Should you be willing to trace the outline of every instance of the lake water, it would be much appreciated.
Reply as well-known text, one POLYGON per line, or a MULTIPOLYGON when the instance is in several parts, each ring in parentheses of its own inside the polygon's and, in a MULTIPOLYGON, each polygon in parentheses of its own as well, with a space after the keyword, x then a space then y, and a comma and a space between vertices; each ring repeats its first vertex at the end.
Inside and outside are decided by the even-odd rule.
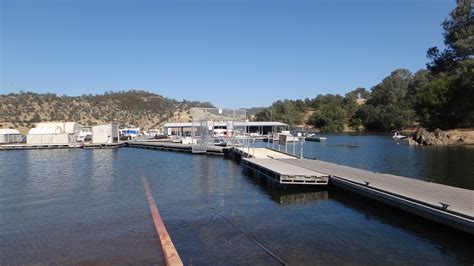
MULTIPOLYGON (((162 256, 140 176, 147 179, 169 233, 184 263, 193 265, 280 264, 278 259, 292 265, 370 264, 401 265, 443 265, 472 264, 474 260, 474 241, 472 237, 338 190, 318 189, 292 190, 276 190, 261 184, 245 173, 240 165, 232 160, 217 156, 208 156, 129 148, 112 150, 33 150, 0 152, 0 265, 41 264, 163 264, 162 256), (273 257, 259 245, 264 246, 278 258, 273 257)), ((451 157, 452 151, 434 150, 428 154, 423 150, 385 141, 387 136, 349 136, 330 135, 326 143, 305 143, 305 155, 369 169, 404 175, 472 188, 472 166, 447 172, 470 173, 471 177, 466 179, 451 175, 447 178, 438 178, 439 164, 446 164, 445 168, 455 166, 458 161, 472 159, 472 150, 454 149, 455 158, 436 158, 444 156, 451 157), (429 162, 436 168, 432 169, 423 163, 429 162), (374 142, 385 144, 365 147, 374 142)))
MULTIPOLYGON (((390 135, 336 134, 324 134, 329 139, 325 142, 305 142, 303 146, 305 157, 318 159, 378 172, 394 174, 472 190, 474 189, 474 146, 461 146, 439 147, 429 146, 423 147, 411 146, 405 141, 394 141, 390 135)), ((295 148, 296 154, 300 156, 300 147, 298 143, 295 148)), ((288 152, 293 153, 293 146, 288 145, 288 152)), ((258 146, 267 147, 268 143, 259 143, 258 146)))

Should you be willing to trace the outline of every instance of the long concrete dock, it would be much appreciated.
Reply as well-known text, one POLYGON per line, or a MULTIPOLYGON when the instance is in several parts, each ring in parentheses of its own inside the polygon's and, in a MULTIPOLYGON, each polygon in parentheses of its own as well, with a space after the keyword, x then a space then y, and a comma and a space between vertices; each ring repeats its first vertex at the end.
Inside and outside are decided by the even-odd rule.
MULTIPOLYGON (((170 151, 183 152, 192 153, 192 144, 186 144, 167 142, 149 142, 129 141, 131 142, 126 142, 126 146, 131 147, 150 149, 170 151)), ((210 147, 202 154, 215 155, 223 155, 227 154, 231 152, 231 148, 227 147, 213 146, 215 147, 210 147)))
POLYGON ((117 148, 121 147, 125 145, 125 144, 121 142, 119 143, 81 143, 59 144, 28 144, 24 143, 18 144, 4 144, 0 145, 0 150, 25 150, 48 149, 75 149, 79 148, 94 149, 117 148))
MULTIPOLYGON (((330 185, 347 190, 428 219, 474 235, 474 191, 424 181, 390 174, 378 173, 319 160, 303 159, 266 148, 244 149, 238 148, 233 150, 242 157, 243 166, 250 170, 263 175, 282 185, 306 185, 309 175, 321 178, 328 177, 330 185), (292 178, 293 182, 283 182, 292 178)), ((315 184, 325 184, 321 182, 315 184)))
POLYGON ((316 170, 330 175, 330 184, 357 193, 409 212, 452 227, 474 234, 474 191, 424 181, 390 174, 378 173, 323 161, 306 159, 277 159, 277 160, 296 166, 311 170, 316 170))

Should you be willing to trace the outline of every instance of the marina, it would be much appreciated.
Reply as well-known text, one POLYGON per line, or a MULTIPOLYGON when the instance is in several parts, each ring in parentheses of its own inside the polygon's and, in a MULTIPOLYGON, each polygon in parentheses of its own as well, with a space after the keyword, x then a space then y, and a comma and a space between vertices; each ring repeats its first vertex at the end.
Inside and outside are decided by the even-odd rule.
MULTIPOLYGON (((255 143, 249 139, 241 142, 248 146, 239 147, 209 146, 199 153, 211 155, 224 155, 229 156, 233 154, 241 158, 242 166, 254 175, 265 177, 268 182, 278 186, 326 185, 330 184, 367 197, 425 218, 474 235, 474 209, 473 205, 474 197, 474 191, 441 185, 395 175, 376 173, 343 165, 339 165, 319 160, 311 160, 269 148, 256 148, 255 143)), ((70 144, 41 145, 37 144, 14 144, 0 145, 0 149, 7 150, 36 149, 64 149, 75 148, 96 149, 128 147, 179 152, 194 153, 193 148, 194 144, 185 144, 162 141, 128 141, 116 143, 86 143, 78 145, 70 144)), ((294 151, 296 144, 292 144, 294 151)), ((285 145, 285 150, 289 149, 285 145)))
POLYGON ((130 1, 6 1, 1 2, 0 169, 0 265, 162 265, 167 266, 200 265, 309 265, 372 265, 395 266, 474 265, 474 103, 473 83, 474 55, 474 0, 430 1, 429 5, 415 1, 342 1, 130 1))
POLYGON ((0 193, 2 220, 0 237, 1 263, 28 264, 33 263, 108 263, 127 261, 144 264, 164 264, 141 178, 145 177, 170 237, 184 264, 281 264, 264 249, 266 249, 286 263, 303 265, 356 262, 363 264, 390 263, 391 259, 409 261, 415 264, 464 264, 473 260, 469 235, 408 214, 364 198, 358 198, 349 193, 324 186, 290 187, 282 190, 268 187, 239 166, 238 162, 223 156, 204 156, 187 153, 123 147, 119 149, 21 150, 0 153, 0 172, 3 177, 0 193), (13 162, 25 164, 24 168, 14 167, 13 162), (291 244, 293 251, 287 252, 291 244))
MULTIPOLYGON (((24 143, 8 143, 0 146, 2 150, 33 153, 42 150, 59 154, 61 150, 68 149, 72 152, 89 151, 99 155, 100 150, 113 152, 104 157, 100 157, 100 161, 108 161, 113 164, 114 158, 124 150, 133 150, 140 152, 154 149, 152 157, 168 153, 170 157, 181 156, 189 156, 193 158, 221 157, 216 160, 229 161, 234 165, 239 165, 243 172, 258 183, 263 183, 269 189, 277 191, 282 190, 295 191, 294 195, 279 199, 279 203, 317 201, 329 199, 323 191, 339 190, 344 193, 357 195, 365 200, 393 208, 399 212, 412 215, 410 219, 423 219, 423 223, 430 223, 434 227, 470 236, 474 235, 474 213, 472 204, 474 197, 472 190, 441 185, 396 175, 384 174, 307 157, 305 153, 305 139, 313 146, 317 143, 321 148, 333 145, 326 143, 327 137, 308 135, 302 131, 288 131, 274 132, 276 126, 282 126, 277 123, 254 123, 259 132, 251 132, 251 128, 247 122, 242 122, 246 110, 228 110, 204 108, 193 108, 192 113, 194 121, 186 124, 168 125, 167 131, 171 134, 163 138, 155 139, 136 131, 134 137, 128 136, 126 141, 119 140, 124 131, 119 129, 116 123, 100 125, 89 128, 80 126, 76 123, 41 123, 30 131, 24 143), (310 188, 317 190, 315 194, 305 195, 304 191, 310 188), (260 135, 266 130, 267 136, 260 135), (180 130, 172 131, 177 126, 180 130), (258 141, 267 139, 266 143, 258 141)), ((171 221, 165 223, 162 219, 153 195, 150 178, 141 168, 137 168, 140 163, 130 160, 134 162, 129 168, 138 170, 136 174, 142 181, 165 265, 180 265, 184 263, 179 241, 174 245, 173 235, 180 232, 168 233, 168 229, 176 225, 171 221)), ((286 260, 263 243, 247 233, 237 225, 228 216, 216 211, 219 216, 258 248, 260 255, 268 256, 278 264, 287 264, 286 260)), ((210 164, 206 170, 210 172, 199 178, 211 177, 210 171, 218 170, 210 164)), ((356 144, 338 145, 332 147, 346 147, 356 149, 361 146, 356 144)), ((176 167, 180 161, 174 161, 169 167, 176 167)), ((108 168, 108 172, 113 172, 114 168, 108 168)), ((163 205, 165 209, 174 206, 163 205)), ((190 168, 185 163, 183 168, 190 168)), ((189 180, 183 183, 193 182, 189 180)))

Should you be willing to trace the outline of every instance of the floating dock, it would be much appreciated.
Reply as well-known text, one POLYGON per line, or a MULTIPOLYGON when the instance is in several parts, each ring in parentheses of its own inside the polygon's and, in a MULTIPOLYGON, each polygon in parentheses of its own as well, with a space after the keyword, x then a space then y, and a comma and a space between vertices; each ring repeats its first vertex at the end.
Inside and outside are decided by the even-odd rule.
POLYGON ((242 163, 245 168, 263 176, 281 185, 327 185, 329 179, 329 185, 341 188, 425 218, 474 235, 474 191, 390 174, 378 173, 319 160, 303 159, 267 148, 235 148, 234 152, 242 156, 242 163))
POLYGON ((63 149, 78 148, 82 148, 82 144, 77 143, 71 144, 27 144, 23 143, 21 144, 8 144, 0 145, 0 150, 18 150, 39 149, 63 149))
POLYGON ((82 147, 86 149, 105 149, 118 148, 126 145, 122 142, 119 143, 84 143, 82 147))
MULTIPOLYGON (((126 146, 129 147, 160 150, 192 153, 192 144, 185 144, 166 142, 153 142, 149 141, 143 142, 135 141, 126 142, 126 146)), ((231 148, 227 147, 214 146, 207 148, 206 152, 201 154, 216 155, 225 155, 231 153, 231 148)))
POLYGON ((80 148, 93 149, 116 148, 122 147, 126 143, 82 143, 60 144, 27 144, 23 143, 21 144, 8 144, 0 145, 0 150, 20 150, 43 149, 75 149, 80 148))
POLYGON ((269 149, 263 148, 252 148, 248 149, 242 148, 235 148, 234 151, 242 157, 242 165, 247 169, 253 172, 253 173, 261 175, 265 177, 270 181, 278 185, 327 185, 329 180, 329 176, 318 171, 307 169, 277 160, 278 159, 297 160, 296 157, 269 149))
POLYGON ((318 160, 304 159, 295 160, 282 158, 276 160, 296 166, 311 170, 315 170, 330 175, 330 184, 341 188, 381 202, 433 221, 447 225, 469 233, 474 235, 474 191, 405 177, 388 174, 374 172, 318 160))

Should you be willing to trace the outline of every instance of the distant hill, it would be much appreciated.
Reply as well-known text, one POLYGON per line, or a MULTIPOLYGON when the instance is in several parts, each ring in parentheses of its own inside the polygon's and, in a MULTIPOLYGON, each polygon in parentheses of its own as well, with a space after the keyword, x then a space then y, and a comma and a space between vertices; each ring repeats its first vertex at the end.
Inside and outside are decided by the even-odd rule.
POLYGON ((24 132, 29 128, 34 127, 34 123, 44 121, 75 121, 87 126, 110 122, 116 120, 123 126, 135 125, 145 129, 155 128, 168 121, 179 122, 185 122, 190 121, 190 107, 213 107, 212 103, 191 101, 179 101, 171 99, 150 92, 135 90, 118 92, 107 92, 101 95, 61 96, 52 93, 40 94, 29 92, 13 93, 6 95, 0 95, 0 127, 11 127, 20 129, 24 132))

